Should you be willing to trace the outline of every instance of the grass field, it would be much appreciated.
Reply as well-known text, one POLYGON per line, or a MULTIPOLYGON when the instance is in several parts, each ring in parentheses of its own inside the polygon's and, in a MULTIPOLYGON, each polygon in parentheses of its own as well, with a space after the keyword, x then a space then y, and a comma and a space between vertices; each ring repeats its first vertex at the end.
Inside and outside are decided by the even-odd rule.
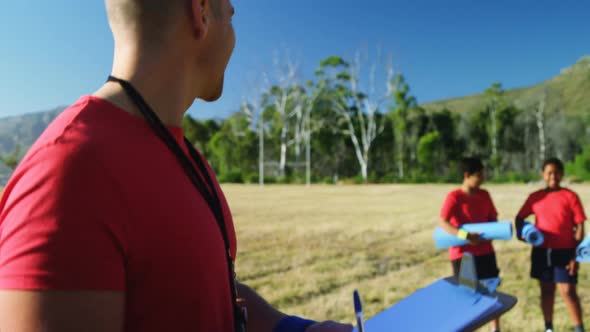
MULTIPOLYGON (((317 319, 334 319, 353 323, 352 290, 358 288, 363 298, 366 317, 371 316, 431 282, 451 274, 447 252, 435 250, 432 239, 432 233, 444 195, 454 187, 446 185, 319 186, 309 188, 297 186, 269 186, 265 188, 254 186, 225 185, 224 189, 233 211, 238 237, 237 272, 240 280, 254 288, 275 306, 289 313, 317 319)), ((544 326, 539 304, 538 285, 529 278, 529 248, 518 240, 495 243, 503 283, 500 290, 518 297, 519 304, 502 319, 502 331, 542 331, 544 326)), ((538 187, 523 185, 491 185, 486 187, 491 193, 502 220, 511 220, 529 193, 538 187)), ((586 317, 590 316, 590 266, 582 265, 578 289, 586 317)), ((570 319, 560 298, 556 300, 555 331, 572 331, 570 319)), ((583 202, 590 204, 590 185, 576 185, 571 188, 578 192, 583 202)))

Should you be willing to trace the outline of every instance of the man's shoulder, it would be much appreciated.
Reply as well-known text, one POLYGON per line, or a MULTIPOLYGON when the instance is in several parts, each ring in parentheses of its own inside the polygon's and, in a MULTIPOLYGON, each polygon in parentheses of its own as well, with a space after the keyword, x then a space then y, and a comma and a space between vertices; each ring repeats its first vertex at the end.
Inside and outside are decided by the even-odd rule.
POLYGON ((561 192, 562 194, 563 195, 569 199, 574 200, 579 199, 579 195, 574 191, 572 189, 566 188, 562 188, 561 192))
POLYGON ((39 172, 44 168, 59 173, 65 172, 72 167, 83 169, 91 166, 95 163, 104 163, 114 149, 120 149, 124 142, 122 134, 123 130, 120 119, 112 116, 113 112, 108 105, 99 102, 91 96, 84 96, 67 108, 52 121, 31 147, 22 160, 15 174, 26 172, 28 177, 34 168, 39 172))
POLYGON ((456 188, 454 189, 453 189, 447 193, 447 197, 450 198, 456 199, 463 194, 461 188, 456 188))
POLYGON ((486 189, 480 188, 479 191, 480 195, 488 197, 491 197, 490 193, 486 189))
POLYGON ((113 106, 92 96, 84 96, 66 109, 52 121, 31 147, 23 159, 23 163, 41 157, 45 159, 63 161, 64 158, 74 158, 78 156, 87 156, 98 157, 114 147, 124 143, 121 133, 125 131, 123 121, 116 116, 121 116, 113 106))
POLYGON ((536 198, 541 198, 545 196, 546 196, 547 192, 545 189, 540 189, 538 190, 533 192, 529 194, 529 198, 533 199, 536 198))

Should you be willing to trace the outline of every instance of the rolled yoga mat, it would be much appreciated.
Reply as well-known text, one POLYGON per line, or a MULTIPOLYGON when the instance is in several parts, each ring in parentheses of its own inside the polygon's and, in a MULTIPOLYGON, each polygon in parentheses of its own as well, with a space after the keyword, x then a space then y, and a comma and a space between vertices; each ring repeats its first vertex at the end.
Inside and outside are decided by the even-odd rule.
POLYGON ((586 236, 586 237, 580 244, 576 249, 577 259, 578 262, 590 262, 590 234, 586 236))
MULTIPOLYGON (((482 238, 486 240, 510 240, 512 237, 512 222, 503 221, 501 222, 471 223, 462 225, 461 228, 468 232, 479 233, 482 238)), ((467 240, 462 240, 455 236, 448 233, 438 226, 434 233, 434 240, 436 248, 443 249, 455 246, 463 246, 469 243, 467 240)))
POLYGON ((532 224, 528 222, 525 222, 523 227, 522 230, 522 236, 526 242, 533 245, 534 246, 539 246, 543 244, 544 240, 544 236, 542 232, 532 224))

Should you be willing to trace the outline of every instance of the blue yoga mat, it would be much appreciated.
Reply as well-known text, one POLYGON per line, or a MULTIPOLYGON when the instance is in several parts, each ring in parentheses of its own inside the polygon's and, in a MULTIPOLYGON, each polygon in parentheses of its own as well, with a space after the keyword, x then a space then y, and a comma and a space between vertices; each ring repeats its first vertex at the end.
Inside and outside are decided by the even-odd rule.
POLYGON ((531 244, 534 246, 538 246, 542 245, 544 241, 544 237, 543 233, 532 224, 528 222, 525 222, 522 231, 522 235, 524 239, 527 243, 531 244))
POLYGON ((425 288, 422 288, 388 309, 367 320, 364 325, 367 332, 389 332, 393 331, 416 332, 442 332, 461 331, 475 322, 481 321, 485 317, 502 309, 503 305, 497 298, 483 295, 465 287, 455 285, 445 280, 440 280, 425 288))
MULTIPOLYGON (((471 223, 462 225, 461 228, 469 232, 479 233, 484 240, 508 240, 512 238, 512 222, 503 221, 501 222, 471 223)), ((448 233, 438 226, 434 233, 434 241, 437 249, 442 249, 457 246, 463 246, 469 243, 468 241, 460 239, 448 233)))
POLYGON ((578 262, 590 262, 590 235, 584 239, 576 249, 577 259, 578 262))

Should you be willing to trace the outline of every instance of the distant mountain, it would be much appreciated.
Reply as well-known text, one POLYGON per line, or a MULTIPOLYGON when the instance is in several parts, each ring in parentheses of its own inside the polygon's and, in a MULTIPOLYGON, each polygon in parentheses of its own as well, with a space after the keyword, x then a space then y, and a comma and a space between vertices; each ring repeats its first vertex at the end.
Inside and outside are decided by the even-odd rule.
MULTIPOLYGON (((564 69, 556 76, 544 82, 528 87, 520 88, 506 91, 505 97, 507 102, 513 103, 517 107, 525 109, 538 105, 545 92, 547 96, 546 103, 546 109, 550 111, 560 110, 568 114, 574 115, 587 114, 590 112, 590 56, 585 56, 578 61, 572 66, 564 69)), ((481 94, 454 98, 427 103, 422 106, 428 110, 435 110, 445 108, 445 107, 452 111, 461 112, 480 109, 485 105, 485 97, 481 94)))
MULTIPOLYGON (((54 109, 47 111, 3 118, 0 118, 0 157, 13 152, 17 146, 19 147, 21 156, 22 157, 39 136, 45 130, 49 123, 59 115, 66 107, 59 107, 54 109)), ((10 176, 11 170, 0 162, 0 185, 4 185, 10 176)))
POLYGON ((50 122, 54 120, 65 108, 63 106, 49 111, 21 115, 4 118, 0 118, 0 155, 4 155, 13 151, 18 144, 24 153, 34 142, 46 128, 50 122))

